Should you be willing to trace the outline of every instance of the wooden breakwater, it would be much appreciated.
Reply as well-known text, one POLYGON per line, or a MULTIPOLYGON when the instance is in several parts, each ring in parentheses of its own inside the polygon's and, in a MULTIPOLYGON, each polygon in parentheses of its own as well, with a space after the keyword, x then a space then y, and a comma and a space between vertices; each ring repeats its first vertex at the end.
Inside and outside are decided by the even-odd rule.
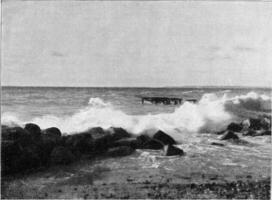
POLYGON ((167 97, 141 97, 141 101, 143 105, 145 102, 149 102, 153 104, 157 104, 172 105, 170 104, 176 105, 181 104, 185 101, 187 101, 195 103, 197 102, 197 99, 192 98, 188 99, 167 97))

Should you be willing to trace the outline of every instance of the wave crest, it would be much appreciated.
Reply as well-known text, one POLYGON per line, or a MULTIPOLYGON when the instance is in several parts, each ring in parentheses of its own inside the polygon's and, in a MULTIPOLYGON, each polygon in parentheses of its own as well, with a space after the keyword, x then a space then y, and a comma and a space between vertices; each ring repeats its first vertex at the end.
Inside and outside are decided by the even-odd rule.
MULTIPOLYGON (((268 109, 267 104, 271 105, 271 101, 268 96, 260 95, 253 93, 249 93, 245 95, 229 98, 225 95, 219 98, 216 94, 210 93, 212 94, 204 94, 198 103, 194 104, 189 102, 186 102, 177 108, 171 113, 167 113, 140 115, 129 115, 120 110, 116 109, 111 103, 106 102, 99 98, 90 98, 88 106, 71 116, 65 117, 59 117, 48 115, 32 119, 31 122, 36 123, 42 128, 46 128, 54 126, 60 128, 62 132, 73 133, 83 131, 89 128, 99 126, 106 129, 112 126, 117 127, 121 127, 133 133, 137 134, 151 129, 155 130, 159 129, 170 132, 174 130, 184 131, 193 133, 198 132, 206 132, 215 131, 223 128, 234 119, 233 113, 226 110, 226 104, 232 104, 243 108, 268 109)), ((13 116, 9 113, 2 116, 2 124, 7 124, 11 122, 22 123, 18 118, 13 116)))

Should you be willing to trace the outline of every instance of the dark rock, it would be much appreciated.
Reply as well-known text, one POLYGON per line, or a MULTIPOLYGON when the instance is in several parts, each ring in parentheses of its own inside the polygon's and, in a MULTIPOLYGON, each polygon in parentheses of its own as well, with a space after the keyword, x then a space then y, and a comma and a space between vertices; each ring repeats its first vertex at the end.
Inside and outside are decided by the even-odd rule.
POLYGON ((41 161, 38 153, 34 148, 30 147, 31 148, 24 148, 22 152, 19 157, 15 157, 18 158, 14 160, 15 162, 15 166, 18 166, 18 172, 21 172, 26 169, 27 170, 34 169, 40 166, 41 165, 41 161))
POLYGON ((249 129, 249 130, 244 131, 243 134, 245 136, 255 136, 256 134, 256 130, 249 129))
POLYGON ((211 145, 222 146, 224 146, 224 144, 216 142, 212 142, 211 145))
POLYGON ((58 128, 54 127, 50 127, 52 128, 48 128, 44 130, 43 129, 43 133, 51 137, 53 137, 60 138, 61 136, 61 132, 58 128))
POLYGON ((94 127, 90 129, 89 129, 86 131, 84 132, 87 132, 92 135, 92 136, 95 140, 96 137, 100 137, 101 135, 105 135, 106 134, 104 130, 102 129, 104 128, 98 127, 94 127))
POLYGON ((104 135, 100 137, 97 137, 94 141, 94 151, 97 153, 102 153, 106 152, 113 142, 111 139, 111 135, 104 135))
POLYGON ((1 133, 2 135, 2 140, 9 140, 16 141, 24 139, 29 140, 30 140, 30 136, 29 132, 20 127, 10 127, 8 128, 2 129, 1 133))
POLYGON ((264 130, 259 133, 262 135, 270 135, 271 137, 271 130, 264 130))
POLYGON ((130 147, 126 146, 120 146, 118 147, 110 148, 107 153, 107 155, 113 157, 126 156, 132 154, 134 151, 134 149, 130 147))
POLYGON ((138 143, 138 147, 136 148, 141 148, 139 149, 143 148, 144 144, 151 140, 151 138, 147 135, 140 135, 136 137, 137 143, 138 143))
POLYGON ((118 140, 114 142, 111 144, 110 145, 111 147, 126 146, 130 147, 134 149, 138 148, 139 147, 139 143, 137 139, 135 138, 125 138, 118 140))
MULTIPOLYGON (((259 130, 263 129, 266 130, 270 129, 271 125, 271 120, 270 122, 269 118, 263 117, 259 117, 261 118, 251 118, 246 121, 248 124, 249 122, 249 128, 255 130, 259 130)), ((244 122, 245 124, 245 121, 244 122)))
POLYGON ((26 123, 24 129, 28 131, 33 139, 39 139, 41 136, 41 130, 39 126, 35 124, 31 123, 27 123, 27 125, 26 123))
POLYGON ((235 132, 240 132, 243 128, 244 127, 240 124, 234 123, 233 122, 231 123, 227 126, 227 130, 235 132))
POLYGON ((217 135, 221 135, 224 134, 226 130, 220 130, 222 131, 213 132, 217 135))
POLYGON ((18 157, 19 157, 22 152, 22 147, 19 146, 15 141, 9 140, 5 140, 1 142, 1 170, 3 175, 7 173, 10 173, 15 171, 17 171, 13 168, 16 167, 13 162, 18 157))
POLYGON ((91 153, 93 152, 94 146, 94 141, 92 136, 91 133, 87 132, 82 132, 84 133, 73 134, 75 135, 68 136, 65 142, 65 146, 68 147, 74 152, 78 151, 79 152, 84 154, 91 153))
POLYGON ((165 146, 164 147, 164 155, 166 156, 168 156, 181 155, 179 156, 184 155, 184 151, 181 149, 177 147, 171 145, 167 145, 165 146))
POLYGON ((158 150, 163 148, 164 144, 160 141, 155 139, 151 139, 151 140, 146 142, 143 146, 143 149, 151 149, 158 150))
POLYGON ((15 141, 9 140, 2 141, 1 151, 2 149, 1 156, 1 163, 3 175, 13 173, 19 172, 23 172, 26 170, 32 169, 37 167, 41 164, 39 155, 33 145, 31 146, 23 146, 19 143, 15 141))
POLYGON ((108 129, 107 132, 109 132, 111 136, 113 142, 114 141, 119 140, 124 138, 128 138, 132 136, 127 132, 127 131, 122 128, 120 128, 112 127, 108 129))
POLYGON ((227 140, 231 139, 238 140, 239 138, 236 134, 231 131, 226 131, 220 138, 220 140, 227 140))
POLYGON ((55 147, 51 153, 50 158, 51 165, 52 164, 67 164, 72 163, 75 159, 74 155, 72 153, 69 149, 65 147, 59 146, 60 147, 55 147))
POLYGON ((255 137, 253 136, 260 136, 271 135, 271 130, 251 130, 251 129, 243 133, 243 135, 255 137))
POLYGON ((153 137, 153 139, 159 140, 160 141, 165 145, 171 145, 176 144, 176 142, 172 137, 160 130, 158 132, 157 131, 153 137))

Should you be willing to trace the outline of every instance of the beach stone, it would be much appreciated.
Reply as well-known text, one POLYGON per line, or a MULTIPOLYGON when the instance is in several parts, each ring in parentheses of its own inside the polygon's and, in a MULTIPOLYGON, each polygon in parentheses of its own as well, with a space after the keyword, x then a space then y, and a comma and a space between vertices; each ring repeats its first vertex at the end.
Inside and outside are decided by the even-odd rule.
POLYGON ((107 132, 109 132, 112 138, 112 142, 113 141, 119 140, 123 138, 128 138, 132 136, 124 129, 122 128, 110 127, 112 128, 107 129, 107 132))
POLYGON ((59 146, 60 147, 55 147, 51 153, 50 158, 50 163, 53 164, 68 164, 72 163, 75 159, 74 155, 72 153, 69 149, 65 147, 59 146))
POLYGON ((153 139, 159 140, 160 141, 165 145, 171 145, 176 144, 176 142, 172 137, 160 130, 158 132, 157 131, 153 137, 153 139))
POLYGON ((51 128, 46 128, 48 129, 43 130, 43 134, 45 134, 51 137, 53 137, 60 138, 62 134, 61 133, 61 132, 58 128, 54 127, 49 127, 51 128))
POLYGON ((233 122, 231 123, 227 126, 227 130, 235 132, 239 132, 243 129, 243 125, 236 123, 233 122))
POLYGON ((118 147, 110 148, 107 152, 107 156, 115 157, 126 156, 131 154, 136 150, 128 146, 120 146, 118 147))
POLYGON ((160 141, 155 139, 151 139, 151 140, 146 142, 143 146, 143 149, 151 149, 158 150, 163 148, 164 146, 164 144, 160 141))
POLYGON ((231 139, 238 140, 239 138, 236 134, 231 131, 226 131, 220 138, 220 140, 227 140, 231 139))
POLYGON ((31 123, 27 123, 27 125, 26 123, 24 129, 28 131, 33 139, 39 139, 41 136, 41 130, 39 126, 35 124, 31 123))
POLYGON ((172 145, 168 145, 164 146, 164 151, 163 155, 165 156, 169 156, 180 155, 180 156, 184 155, 184 151, 181 149, 172 145))

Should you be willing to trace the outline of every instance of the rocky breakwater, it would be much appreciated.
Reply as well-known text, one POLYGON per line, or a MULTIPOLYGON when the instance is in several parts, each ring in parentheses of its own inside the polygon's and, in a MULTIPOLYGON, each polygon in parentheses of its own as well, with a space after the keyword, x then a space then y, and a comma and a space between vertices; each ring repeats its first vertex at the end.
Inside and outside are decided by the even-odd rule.
MULTIPOLYGON (((242 139, 240 138, 245 137, 270 136, 271 136, 271 116, 260 116, 257 118, 252 118, 246 119, 240 122, 233 122, 228 125, 223 131, 216 132, 216 134, 221 135, 218 139, 223 140, 229 141, 233 143, 244 144, 248 143, 242 139)), ((210 143, 213 145, 224 146, 223 144, 215 142, 210 143)))
POLYGON ((176 141, 170 136, 162 131, 156 132, 153 137, 146 135, 142 135, 136 136, 129 133, 125 130, 121 128, 112 127, 105 130, 100 127, 95 127, 82 132, 69 135, 61 133, 59 129, 55 127, 48 128, 43 130, 36 124, 29 123, 22 127, 10 127, 2 125, 1 128, 1 132, 2 138, 1 143, 2 152, 1 157, 2 165, 1 169, 3 175, 28 172, 42 168, 45 168, 54 165, 66 165, 74 162, 83 157, 93 158, 98 156, 103 157, 107 157, 126 156, 131 154, 137 149, 153 149, 162 150, 164 156, 180 155, 184 155, 183 150, 175 147, 176 141))

